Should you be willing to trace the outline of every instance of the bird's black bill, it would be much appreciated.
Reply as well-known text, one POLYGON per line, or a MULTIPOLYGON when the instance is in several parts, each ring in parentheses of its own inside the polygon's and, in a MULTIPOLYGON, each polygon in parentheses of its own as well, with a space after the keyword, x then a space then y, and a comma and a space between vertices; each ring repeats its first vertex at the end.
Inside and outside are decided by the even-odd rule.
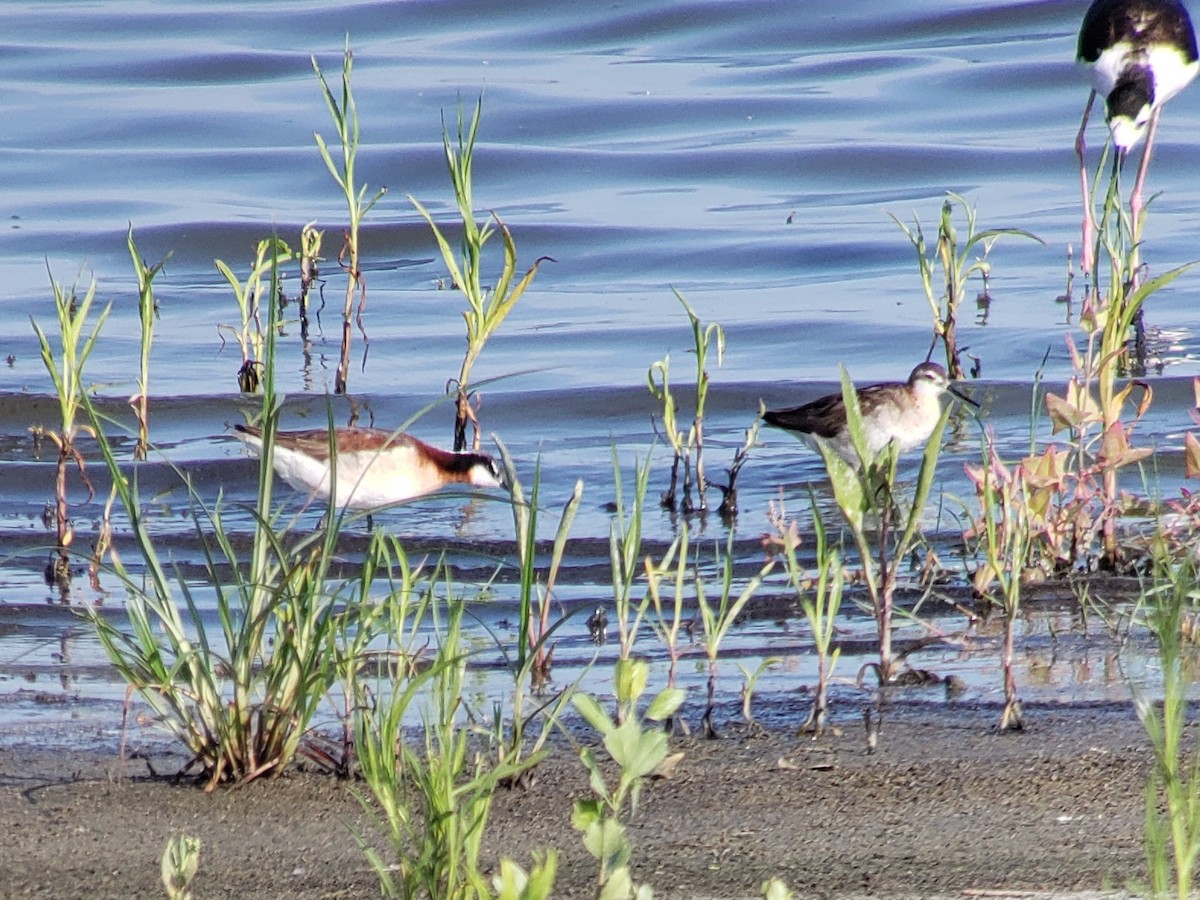
POLYGON ((953 385, 948 385, 947 390, 957 398, 962 401, 979 410, 979 403, 973 400, 972 398, 961 391, 953 385))

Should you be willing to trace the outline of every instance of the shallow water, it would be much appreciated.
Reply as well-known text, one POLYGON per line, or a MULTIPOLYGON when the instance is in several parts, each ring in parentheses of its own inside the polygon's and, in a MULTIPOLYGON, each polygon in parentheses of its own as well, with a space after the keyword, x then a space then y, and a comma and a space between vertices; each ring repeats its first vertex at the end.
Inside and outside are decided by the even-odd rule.
MULTIPOLYGON (((981 227, 1021 226, 1046 242, 1002 239, 992 253, 991 308, 965 311, 959 338, 982 371, 972 389, 1008 456, 1027 448, 1033 375, 1043 363, 1048 385, 1067 378, 1066 248, 1078 242, 1079 204, 1073 141, 1088 87, 1071 60, 1082 3, 824 2, 608 4, 435 2, 405 3, 10 3, 0 54, 4 231, 0 264, 0 353, 8 359, 0 393, 0 665, 0 715, 111 719, 122 691, 87 630, 43 583, 45 503, 52 497, 53 453, 35 447, 29 427, 54 424, 57 409, 27 316, 49 326, 54 316, 46 268, 60 282, 97 280, 99 299, 114 309, 87 369, 114 415, 132 392, 138 337, 136 287, 124 241, 130 223, 149 263, 173 254, 155 284, 160 307, 151 369, 151 436, 161 452, 139 470, 143 493, 155 495, 152 528, 175 559, 196 560, 185 494, 167 461, 186 469, 205 498, 223 490, 235 532, 248 536, 256 466, 224 432, 255 403, 236 394, 237 350, 217 329, 237 317, 233 296, 212 263, 222 258, 244 276, 254 243, 274 232, 293 243, 302 224, 316 220, 333 257, 346 213, 312 135, 334 136, 309 58, 313 53, 335 84, 346 34, 356 54, 353 80, 363 136, 358 178, 389 190, 363 226, 369 354, 357 332, 350 386, 360 420, 394 428, 439 399, 464 347, 459 297, 437 288, 446 273, 409 194, 447 222, 452 202, 440 144, 441 119, 484 94, 474 198, 511 228, 524 265, 552 256, 480 361, 483 428, 502 437, 527 481, 540 458, 543 501, 557 510, 580 478, 586 486, 561 595, 566 608, 582 610, 562 631, 554 678, 568 682, 593 655, 582 619, 611 595, 606 570, 614 446, 626 470, 655 444, 645 370, 668 354, 677 390, 692 380, 691 332, 672 288, 726 332, 726 352, 713 377, 707 423, 710 472, 726 467, 759 405, 795 404, 836 389, 840 363, 859 381, 901 378, 929 351, 930 321, 909 243, 888 215, 935 225, 947 189, 977 205, 981 227)), ((1178 484, 1200 347, 1194 274, 1158 293, 1147 310, 1154 404, 1138 439, 1157 450, 1154 476, 1165 494, 1178 484)), ((1155 272, 1192 259, 1200 187, 1190 166, 1200 146, 1200 90, 1173 100, 1159 132, 1144 256, 1155 272)), ((450 538, 486 579, 497 558, 511 566, 512 519, 506 504, 441 496, 375 516, 422 553, 450 538)), ((351 404, 331 392, 344 284, 331 260, 325 267, 325 312, 307 355, 293 324, 281 344, 279 376, 289 425, 348 420, 351 404)), ((739 571, 754 568, 768 502, 781 496, 800 515, 821 462, 790 437, 767 429, 740 479, 739 571)), ((722 686, 734 696, 742 666, 781 656, 761 689, 788 692, 811 676, 810 641, 794 609, 750 619, 730 636, 722 686)), ((1127 677, 1087 640, 1057 641, 1047 668, 1033 642, 1023 686, 1061 700, 1124 697, 1127 677)), ((912 663, 968 677, 973 697, 989 697, 1000 683, 990 643, 969 653, 952 644, 912 663)), ((978 455, 978 424, 967 418, 944 454, 939 473, 948 511, 969 491, 960 467, 978 455)), ((444 403, 414 422, 414 434, 448 444, 453 409, 444 403)), ((121 616, 120 592, 97 595, 79 578, 71 599, 121 616)), ((80 538, 90 538, 102 511, 73 484, 80 538)), ((656 511, 646 523, 649 550, 666 546, 677 524, 656 511)), ((948 606, 933 617, 936 628, 961 633, 964 618, 948 606)), ((870 620, 847 611, 845 638, 870 635, 870 620)), ((725 528, 713 516, 699 527, 706 541, 723 541, 725 528)), ((659 446, 652 491, 665 487, 668 456, 659 446)), ((949 536, 956 526, 949 513, 929 527, 949 536)), ((1154 681, 1151 664, 1135 663, 1135 680, 1154 681)), ((840 671, 851 676, 860 662, 847 652, 840 671)), ((663 651, 648 638, 640 649, 659 661, 663 651)), ((1097 149, 1105 134, 1098 121, 1088 134, 1097 149)), ((512 613, 501 591, 494 619, 512 613)))

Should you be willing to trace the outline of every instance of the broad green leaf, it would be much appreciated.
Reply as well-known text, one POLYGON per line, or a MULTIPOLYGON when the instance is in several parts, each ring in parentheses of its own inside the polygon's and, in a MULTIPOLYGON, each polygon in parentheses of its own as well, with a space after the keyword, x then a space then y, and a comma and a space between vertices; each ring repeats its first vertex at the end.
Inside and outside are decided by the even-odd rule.
POLYGON ((539 851, 534 853, 535 864, 529 875, 528 884, 521 900, 545 900, 552 896, 557 868, 557 853, 553 850, 547 850, 544 859, 540 859, 539 851))
POLYGON ((1046 409, 1052 424, 1052 434, 1056 434, 1061 431, 1076 429, 1087 418, 1086 414, 1073 404, 1053 393, 1047 392, 1044 398, 1046 409))
POLYGON ((649 667, 644 660, 627 658, 618 660, 614 667, 613 679, 615 695, 621 704, 635 703, 645 690, 648 681, 649 667))
MULTIPOLYGON (((949 406, 944 411, 929 438, 924 451, 917 481, 917 486, 909 512, 908 521, 896 552, 902 556, 906 554, 914 538, 921 514, 928 499, 936 473, 937 463, 940 456, 942 437, 951 412, 949 406)), ((893 478, 895 462, 893 458, 893 478)))
POLYGON ((623 825, 613 819, 606 819, 597 822, 587 828, 584 835, 584 847, 606 867, 619 865, 625 861, 621 857, 628 857, 628 849, 623 825))
POLYGON ((595 798, 582 798, 575 800, 571 821, 572 827, 580 831, 586 831, 602 819, 602 809, 600 801, 595 798))
POLYGON ((656 730, 643 732, 638 723, 632 720, 628 720, 604 738, 605 747, 614 760, 621 767, 623 779, 638 779, 650 775, 666 756, 668 748, 667 737, 662 731, 656 730))
POLYGON ((611 872, 608 879, 598 894, 598 900, 629 900, 633 895, 632 877, 627 866, 621 866, 611 872))
POLYGON ((659 693, 650 704, 645 713, 645 718, 654 721, 663 721, 675 713, 685 700, 686 692, 681 688, 668 688, 659 693))
POLYGON ((859 470, 849 464, 837 453, 822 441, 818 445, 824 459, 837 504, 852 529, 857 531, 862 528, 865 506, 865 495, 862 476, 859 470))
POLYGON ((580 693, 572 696, 572 702, 580 713, 596 731, 602 734, 607 734, 612 731, 615 726, 612 720, 608 715, 590 695, 580 693))

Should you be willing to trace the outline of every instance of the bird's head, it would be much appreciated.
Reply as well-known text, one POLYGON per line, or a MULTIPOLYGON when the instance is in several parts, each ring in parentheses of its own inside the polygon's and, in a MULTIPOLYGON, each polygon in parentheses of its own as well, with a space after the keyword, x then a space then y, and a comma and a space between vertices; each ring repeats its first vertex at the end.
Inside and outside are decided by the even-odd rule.
POLYGON ((939 396, 948 389, 949 380, 946 371, 941 365, 930 362, 926 362, 917 366, 910 375, 908 383, 911 389, 920 394, 931 394, 939 396))
POLYGON ((490 488, 507 487, 504 472, 496 460, 485 454, 473 454, 475 460, 468 470, 468 479, 470 484, 476 487, 490 488))
POLYGON ((1108 96, 1106 103, 1106 118, 1116 146, 1122 153, 1128 153, 1144 136, 1151 117, 1153 106, 1153 80, 1149 69, 1141 66, 1135 66, 1127 69, 1108 96))
POLYGON ((948 391, 956 397, 974 407, 978 407, 978 403, 955 387, 944 368, 940 365, 932 362, 924 362, 916 367, 912 372, 908 382, 910 389, 919 395, 930 395, 937 397, 948 391))

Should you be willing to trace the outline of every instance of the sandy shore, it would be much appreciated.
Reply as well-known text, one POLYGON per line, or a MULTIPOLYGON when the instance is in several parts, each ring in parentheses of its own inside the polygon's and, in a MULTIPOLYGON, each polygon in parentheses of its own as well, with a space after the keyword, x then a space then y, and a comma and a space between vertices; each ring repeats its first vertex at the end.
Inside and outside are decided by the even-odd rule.
MULTIPOLYGON (((888 711, 878 752, 867 755, 861 722, 851 709, 839 710, 844 733, 815 741, 778 728, 756 736, 730 725, 718 741, 687 737, 674 742, 687 755, 672 777, 649 784, 630 828, 637 878, 652 885, 658 897, 751 897, 767 877, 780 876, 801 896, 970 897, 1055 896, 1124 889, 1143 878, 1144 789, 1150 758, 1147 739, 1129 704, 1027 707, 1028 730, 998 735, 996 708, 901 702, 888 711)), ((378 897, 377 883, 355 841, 354 831, 379 836, 357 798, 364 786, 298 770, 271 782, 206 794, 192 785, 149 776, 146 760, 119 762, 112 754, 54 753, 23 745, 0 753, 0 817, 6 824, 0 867, 0 896, 117 898, 161 896, 158 865, 167 838, 186 832, 203 841, 196 897, 378 897)), ((540 766, 532 789, 499 793, 489 825, 486 856, 489 863, 506 854, 527 866, 533 848, 555 847, 560 858, 556 897, 590 897, 595 870, 570 824, 571 800, 588 792, 584 769, 565 744, 540 766)), ((149 760, 158 773, 172 773, 182 760, 161 752, 149 760)))

